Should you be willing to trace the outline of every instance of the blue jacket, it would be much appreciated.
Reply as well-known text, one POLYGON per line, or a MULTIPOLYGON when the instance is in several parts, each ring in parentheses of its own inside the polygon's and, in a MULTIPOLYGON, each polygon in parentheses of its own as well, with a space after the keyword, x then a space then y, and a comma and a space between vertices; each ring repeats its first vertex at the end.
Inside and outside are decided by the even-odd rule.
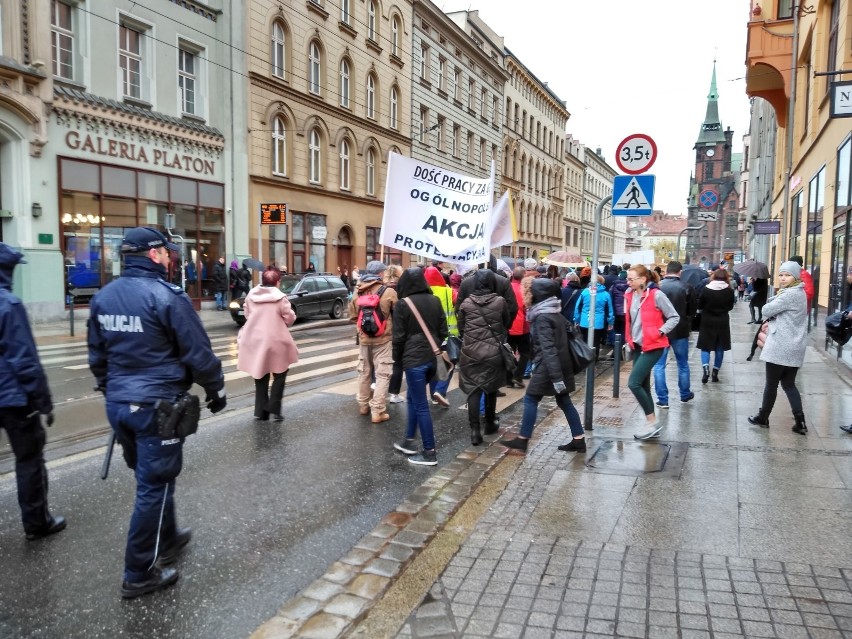
MULTIPOLYGON (((603 329, 614 323, 614 309, 611 297, 602 284, 595 284, 597 287, 595 305, 595 329, 603 329)), ((575 305, 574 316, 574 322, 585 328, 589 327, 588 317, 591 298, 590 289, 586 288, 581 292, 579 300, 575 305)))
POLYGON ((104 389, 107 401, 129 401, 150 403, 158 399, 173 399, 181 392, 188 390, 194 381, 211 394, 216 394, 224 385, 221 361, 214 355, 209 338, 187 295, 182 289, 163 280, 165 269, 145 256, 129 255, 125 259, 126 267, 121 277, 105 286, 91 301, 88 331, 89 365, 100 387, 104 389))
POLYGON ((47 380, 41 365, 25 308, 20 299, 11 293, 14 264, 2 263, 0 267, 0 407, 26 407, 44 414, 51 412, 53 407, 47 380))

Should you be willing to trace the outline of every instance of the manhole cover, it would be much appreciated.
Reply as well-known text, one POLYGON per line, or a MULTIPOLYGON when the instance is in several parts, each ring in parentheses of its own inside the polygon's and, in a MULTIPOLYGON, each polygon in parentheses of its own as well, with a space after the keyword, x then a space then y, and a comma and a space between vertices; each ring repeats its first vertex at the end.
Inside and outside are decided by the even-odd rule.
POLYGON ((575 457, 572 466, 578 469, 584 465, 590 471, 599 473, 632 476, 651 476, 665 478, 679 478, 685 459, 688 444, 675 442, 644 442, 632 440, 598 440, 590 438, 591 448, 585 459, 580 456, 575 457))

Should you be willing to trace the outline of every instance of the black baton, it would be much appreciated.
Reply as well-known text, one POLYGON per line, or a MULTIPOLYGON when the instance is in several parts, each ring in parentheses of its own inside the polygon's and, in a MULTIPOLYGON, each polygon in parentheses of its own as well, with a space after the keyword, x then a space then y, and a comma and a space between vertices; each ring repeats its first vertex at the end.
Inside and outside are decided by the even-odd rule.
POLYGON ((110 433, 104 460, 102 466, 100 475, 102 480, 106 480, 108 475, 116 437, 115 431, 113 429, 110 433))

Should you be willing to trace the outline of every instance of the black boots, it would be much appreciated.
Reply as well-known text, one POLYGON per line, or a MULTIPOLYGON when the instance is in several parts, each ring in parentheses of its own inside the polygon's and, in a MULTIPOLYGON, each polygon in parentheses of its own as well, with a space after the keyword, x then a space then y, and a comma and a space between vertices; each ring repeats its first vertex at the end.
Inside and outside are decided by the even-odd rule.
POLYGON ((768 423, 769 412, 765 411, 761 408, 757 415, 752 416, 748 417, 749 423, 759 426, 763 428, 769 428, 769 421, 768 423))
POLYGON ((703 365, 703 370, 702 383, 705 384, 707 383, 709 379, 710 373, 709 365, 703 365))
POLYGON ((712 372, 711 381, 714 382, 719 382, 719 376, 718 378, 719 369, 717 368, 713 368, 712 372))
POLYGON ((481 445, 483 442, 482 432, 481 432, 479 420, 470 422, 471 438, 471 444, 475 446, 481 445))
POLYGON ((528 446, 529 440, 518 437, 510 440, 501 439, 498 443, 507 448, 521 451, 526 453, 528 446))
POLYGON ((795 424, 792 428, 793 432, 804 435, 807 434, 807 427, 805 421, 805 417, 803 413, 794 413, 795 424))
POLYGON ((587 449, 585 437, 579 439, 572 439, 569 443, 558 446, 558 450, 568 452, 581 452, 585 453, 587 449))

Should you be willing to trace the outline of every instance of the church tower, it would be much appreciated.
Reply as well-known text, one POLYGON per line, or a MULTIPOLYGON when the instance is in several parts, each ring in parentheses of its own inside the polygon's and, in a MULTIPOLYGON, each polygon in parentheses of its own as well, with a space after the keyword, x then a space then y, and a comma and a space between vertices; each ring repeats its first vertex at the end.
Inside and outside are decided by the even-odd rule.
POLYGON ((733 166, 732 144, 733 134, 731 129, 723 130, 719 112, 715 60, 712 75, 705 117, 694 146, 695 168, 690 180, 688 203, 688 227, 706 225, 699 231, 689 231, 687 235, 686 260, 691 263, 715 266, 725 257, 725 253, 738 251, 741 245, 738 236, 738 177, 733 166))

